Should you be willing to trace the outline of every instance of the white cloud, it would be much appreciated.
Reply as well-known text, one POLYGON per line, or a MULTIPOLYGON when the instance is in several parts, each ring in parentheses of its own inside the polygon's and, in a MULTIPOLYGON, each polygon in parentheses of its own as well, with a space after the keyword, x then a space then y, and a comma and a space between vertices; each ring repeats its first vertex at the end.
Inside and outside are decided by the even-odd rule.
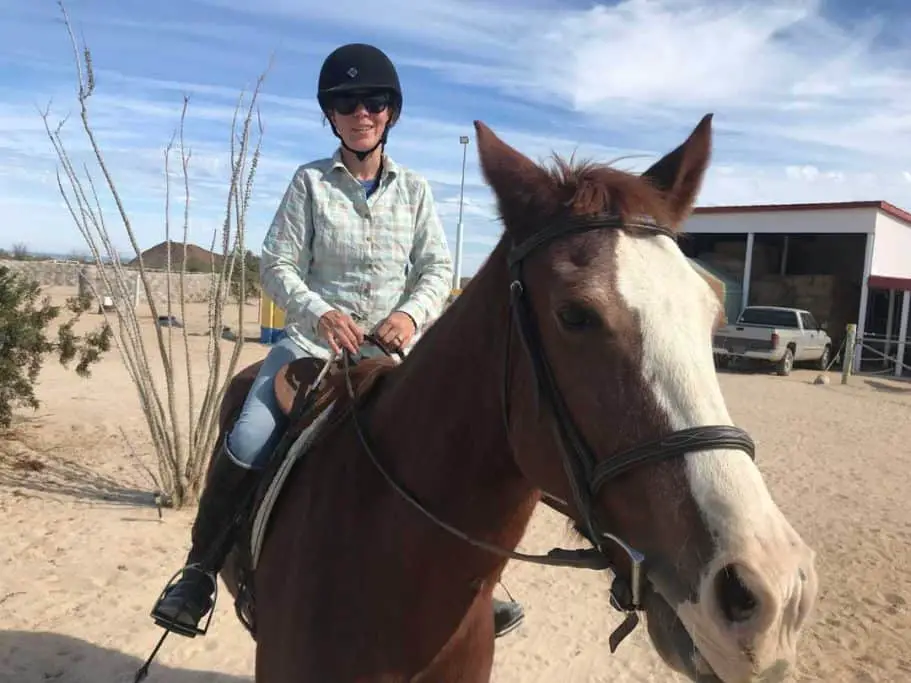
MULTIPOLYGON (((839 25, 824 16, 825 4, 817 0, 629 0, 582 10, 555 3, 538 3, 520 8, 514 3, 482 4, 468 0, 416 3, 399 0, 386 1, 383 13, 358 12, 356 0, 338 0, 320 9, 287 0, 266 0, 255 8, 239 0, 203 0, 208 4, 281 17, 283 21, 329 26, 343 24, 353 33, 370 30, 381 44, 392 43, 399 62, 428 70, 456 87, 467 84, 532 103, 562 107, 569 122, 571 111, 583 115, 589 139, 599 137, 598 126, 626 135, 628 143, 657 152, 674 143, 706 111, 716 111, 719 155, 736 155, 796 145, 815 163, 897 163, 900 150, 911 148, 911 50, 889 51, 877 42, 887 22, 881 17, 852 18, 839 25)), ((557 134, 561 123, 555 120, 546 133, 557 134)))
MULTIPOLYGON (((836 24, 825 15, 826 5, 814 0, 633 0, 581 9, 553 0, 498 2, 385 0, 382 12, 363 12, 357 0, 337 0, 317 6, 288 0, 264 0, 258 7, 242 0, 197 0, 171 13, 77 17, 82 8, 71 8, 90 42, 103 44, 95 54, 99 85, 93 104, 93 121, 115 175, 136 213, 134 219, 145 247, 162 239, 162 149, 177 123, 183 92, 192 92, 188 136, 193 149, 194 237, 203 244, 220 220, 225 188, 229 126, 239 88, 251 84, 275 49, 276 67, 261 98, 266 135, 250 224, 250 243, 259 242, 291 173, 298 164, 331 151, 335 141, 320 119, 311 84, 323 54, 344 39, 367 39, 387 47, 408 74, 405 117, 392 136, 391 154, 430 179, 450 241, 455 237, 462 155, 457 136, 471 133, 471 118, 484 119, 508 142, 537 160, 556 152, 603 160, 629 156, 618 165, 640 172, 659 155, 676 146, 706 111, 715 111, 715 158, 700 200, 702 204, 882 199, 911 208, 911 178, 906 155, 911 146, 911 54, 879 45, 880 31, 890 27, 879 17, 836 24), (201 21, 200 6, 213 18, 201 21)), ((52 97, 57 115, 74 111, 65 33, 44 24, 20 24, 36 33, 12 48, 36 82, 0 85, 0 199, 5 211, 0 242, 33 240, 36 248, 66 251, 81 244, 56 195, 53 155, 35 108, 52 97), (51 45, 52 64, 37 59, 36 44, 51 45)), ((480 264, 500 232, 471 144, 465 181, 466 272, 480 264)), ((73 117, 66 138, 80 159, 89 151, 73 117)))

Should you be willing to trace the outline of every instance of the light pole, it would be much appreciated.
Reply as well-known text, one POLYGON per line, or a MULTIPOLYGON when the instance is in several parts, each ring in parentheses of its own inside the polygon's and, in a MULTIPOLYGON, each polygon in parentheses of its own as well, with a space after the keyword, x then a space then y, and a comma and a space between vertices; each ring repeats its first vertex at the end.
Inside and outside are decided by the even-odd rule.
POLYGON ((460 143, 463 147, 463 155, 461 177, 459 207, 456 241, 456 248, 454 265, 452 289, 459 290, 461 282, 461 274, 463 243, 463 212, 464 192, 465 174, 467 154, 467 148, 469 141, 469 136, 460 136, 460 143))

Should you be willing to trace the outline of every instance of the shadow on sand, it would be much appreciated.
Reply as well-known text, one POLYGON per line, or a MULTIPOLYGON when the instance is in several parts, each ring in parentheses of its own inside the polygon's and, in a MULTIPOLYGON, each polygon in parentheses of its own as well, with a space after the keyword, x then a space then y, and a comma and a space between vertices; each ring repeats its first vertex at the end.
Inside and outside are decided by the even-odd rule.
MULTIPOLYGON (((48 632, 0 631, 0 682, 13 683, 132 683, 136 672, 143 663, 141 659, 72 637, 48 632)), ((144 683, 253 683, 253 678, 205 671, 171 668, 155 660, 144 683)))
POLYGON ((128 507, 154 507, 156 503, 155 493, 127 486, 76 461, 61 457, 36 457, 26 453, 19 453, 0 458, 0 487, 29 492, 66 496, 78 501, 102 503, 128 507))
POLYGON ((906 386, 902 386, 896 383, 890 383, 866 378, 865 383, 874 390, 886 393, 899 394, 906 394, 911 393, 911 383, 906 386))

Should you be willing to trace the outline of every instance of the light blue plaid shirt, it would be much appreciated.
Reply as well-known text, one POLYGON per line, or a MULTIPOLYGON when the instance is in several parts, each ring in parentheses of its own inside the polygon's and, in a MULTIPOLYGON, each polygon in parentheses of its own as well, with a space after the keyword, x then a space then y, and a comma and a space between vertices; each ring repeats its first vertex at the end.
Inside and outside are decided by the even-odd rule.
POLYGON ((260 271, 263 290, 286 314, 286 332, 307 354, 328 359, 331 350, 317 332, 318 319, 333 308, 352 315, 368 333, 393 311, 403 311, 412 317, 420 330, 439 315, 450 293, 453 269, 451 256, 428 181, 384 155, 383 169, 378 186, 368 199, 364 188, 344 166, 338 149, 332 158, 317 160, 298 168, 278 208, 263 245, 260 271))

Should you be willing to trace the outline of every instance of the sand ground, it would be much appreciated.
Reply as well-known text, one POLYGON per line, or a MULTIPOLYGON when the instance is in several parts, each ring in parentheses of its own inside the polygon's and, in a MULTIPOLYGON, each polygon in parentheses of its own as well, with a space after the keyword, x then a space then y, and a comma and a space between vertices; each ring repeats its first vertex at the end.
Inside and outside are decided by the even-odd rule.
MULTIPOLYGON (((159 513, 150 503, 148 479, 135 465, 123 433, 142 457, 151 453, 134 388, 116 353, 110 353, 86 381, 48 361, 39 382, 40 409, 19 426, 19 440, 7 441, 0 457, 0 681, 14 683, 101 683, 129 681, 160 633, 146 616, 152 600, 185 553, 192 511, 159 513)), ((822 590, 812 629, 804 641, 797 681, 868 682, 911 680, 911 477, 911 384, 871 377, 854 377, 850 385, 812 386, 813 371, 798 371, 788 379, 764 374, 721 374, 721 384, 735 421, 749 430, 757 441, 761 468, 777 501, 802 535, 818 551, 822 590)), ((506 585, 527 607, 527 623, 498 644, 494 682, 501 683, 673 681, 649 648, 643 628, 623 644, 617 655, 609 655, 605 637, 620 619, 601 599, 608 582, 593 573, 513 564, 507 569, 506 585)), ((194 640, 170 638, 154 666, 148 683, 238 683, 252 680, 253 644, 223 599, 208 637, 194 640)), ((522 548, 542 551, 567 540, 562 520, 544 507, 537 512, 522 548)), ((202 383, 206 336, 190 339, 195 374, 202 383)), ((195 305, 187 313, 188 330, 204 330, 205 306, 195 305)), ((241 364, 261 358, 267 349, 255 343, 245 345, 241 364)), ((246 334, 258 337, 257 307, 246 307, 246 334)), ((144 339, 152 343, 154 332, 147 319, 144 339)), ((98 322, 100 316, 89 315, 83 328, 98 322)))

